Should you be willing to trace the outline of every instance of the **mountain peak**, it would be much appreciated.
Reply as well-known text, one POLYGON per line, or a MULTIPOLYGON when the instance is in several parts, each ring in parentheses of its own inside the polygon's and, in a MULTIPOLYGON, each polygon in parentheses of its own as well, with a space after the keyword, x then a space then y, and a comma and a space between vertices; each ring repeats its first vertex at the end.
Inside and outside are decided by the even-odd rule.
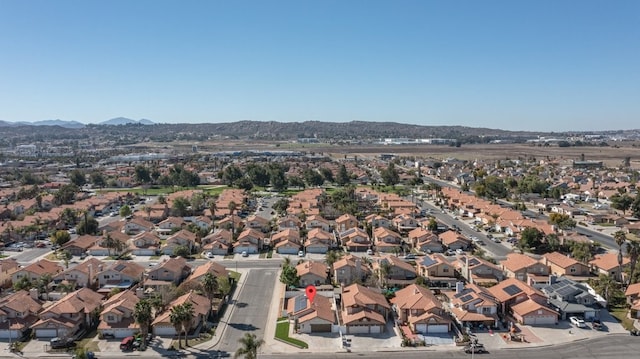
POLYGON ((136 124, 149 125, 156 124, 152 121, 147 119, 142 119, 138 121, 129 118, 123 117, 118 117, 109 120, 98 123, 98 125, 115 125, 113 126, 121 125, 136 124))

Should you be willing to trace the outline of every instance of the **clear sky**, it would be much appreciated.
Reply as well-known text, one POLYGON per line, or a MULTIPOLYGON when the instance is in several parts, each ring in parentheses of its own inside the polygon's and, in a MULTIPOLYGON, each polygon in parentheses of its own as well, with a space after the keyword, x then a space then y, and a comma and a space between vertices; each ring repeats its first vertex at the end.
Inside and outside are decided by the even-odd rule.
POLYGON ((396 1, 352 0, 237 1, 89 0, 0 0, 0 121, 24 121, 59 119, 93 123, 120 116, 164 122, 303 121, 389 121, 427 125, 450 125, 544 131, 621 129, 640 128, 640 1, 542 0, 396 1))

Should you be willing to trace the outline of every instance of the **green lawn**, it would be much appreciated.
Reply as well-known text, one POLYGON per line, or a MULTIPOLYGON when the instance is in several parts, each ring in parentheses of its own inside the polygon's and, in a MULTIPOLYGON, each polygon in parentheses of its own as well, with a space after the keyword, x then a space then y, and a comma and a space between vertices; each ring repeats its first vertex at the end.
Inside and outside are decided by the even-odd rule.
POLYGON ((289 329, 289 320, 277 323, 275 337, 281 340, 290 344, 304 349, 308 349, 308 344, 300 340, 293 338, 288 337, 289 329))
POLYGON ((241 273, 233 271, 228 272, 230 273, 229 276, 237 283, 239 280, 241 276, 241 273))
POLYGON ((97 335, 97 331, 95 329, 90 332, 82 339, 78 341, 77 342, 77 348, 83 348, 87 351, 91 351, 96 352, 100 351, 98 346, 98 342, 95 340, 97 335))
POLYGON ((628 312, 626 308, 616 307, 611 307, 610 310, 611 315, 615 317, 618 321, 620 321, 624 328, 628 330, 630 330, 634 329, 633 323, 632 319, 628 318, 627 313, 628 312))

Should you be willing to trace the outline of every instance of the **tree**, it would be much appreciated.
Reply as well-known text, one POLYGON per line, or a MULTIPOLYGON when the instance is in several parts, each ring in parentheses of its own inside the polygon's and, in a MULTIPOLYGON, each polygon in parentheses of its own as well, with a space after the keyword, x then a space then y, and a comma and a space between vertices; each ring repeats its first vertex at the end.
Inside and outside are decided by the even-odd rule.
POLYGON ((65 244, 70 241, 71 237, 71 236, 68 231, 61 230, 57 231, 56 231, 52 237, 52 243, 56 245, 61 246, 65 244))
POLYGON ((221 295, 223 298, 227 296, 231 291, 232 287, 231 285, 231 281, 229 277, 217 277, 218 285, 218 290, 221 295))
POLYGON ((629 241, 627 244, 627 255, 630 260, 630 269, 629 278, 627 282, 627 286, 631 284, 633 279, 636 265, 640 256, 640 242, 636 241, 629 241))
POLYGON ((174 248, 173 253, 176 257, 177 256, 185 258, 189 258, 191 256, 191 252, 187 246, 179 245, 174 248))
POLYGON ((621 274, 622 272, 623 254, 622 247, 623 245, 626 241, 626 235, 623 231, 619 230, 615 232, 614 231, 613 236, 615 241, 618 246, 619 246, 618 257, 617 256, 619 266, 618 270, 621 274))
POLYGON ((151 177, 148 168, 143 165, 136 165, 135 170, 134 177, 136 181, 143 184, 150 183, 151 181, 151 177))
POLYGON ((526 250, 529 251, 535 248, 538 248, 542 242, 544 236, 543 232, 539 231, 537 228, 531 227, 527 227, 522 231, 521 236, 518 242, 521 250, 524 251, 526 250))
POLYGON ((289 200, 286 198, 281 198, 274 203, 273 208, 276 212, 282 214, 282 213, 286 213, 286 211, 289 206, 289 200))
POLYGON ((50 273, 45 273, 38 278, 37 283, 38 290, 41 292, 44 292, 46 296, 45 295, 46 300, 49 300, 49 285, 52 281, 53 279, 50 273))
POLYGON ((298 276, 296 268, 292 265, 285 265, 282 270, 280 277, 280 281, 285 284, 289 288, 294 288, 298 286, 300 278, 298 276))
POLYGON ((605 300, 609 304, 611 300, 615 295, 617 290, 619 291, 618 283, 614 279, 608 275, 604 274, 600 274, 597 280, 592 280, 592 284, 594 288, 605 300))
POLYGON ((211 272, 207 272, 203 277, 202 284, 202 288, 204 293, 210 302, 210 308, 213 307, 213 302, 215 297, 219 292, 219 283, 217 279, 211 272))
POLYGON ((85 215, 85 218, 78 224, 77 228, 77 232, 79 235, 90 234, 97 234, 98 232, 99 225, 98 221, 93 218, 93 217, 85 215))
POLYGON ((95 171, 90 174, 90 180, 91 182, 95 187, 102 188, 106 186, 106 181, 104 177, 101 172, 97 171, 95 171))
POLYGON ((176 305, 170 308, 170 313, 169 317, 170 321, 176 332, 178 337, 178 347, 182 349, 181 338, 182 324, 184 317, 184 309, 182 305, 176 305))
POLYGON ((274 190, 279 191, 286 189, 287 182, 285 174, 285 171, 283 167, 277 164, 270 164, 268 172, 269 172, 270 183, 274 190))
POLYGON ((69 262, 73 257, 73 256, 68 250, 64 250, 58 254, 58 258, 62 260, 65 264, 66 269, 70 268, 69 267, 69 262))
POLYGON ((549 223, 550 223, 558 227, 559 229, 564 230, 568 229, 573 228, 576 226, 576 221, 572 219, 569 215, 558 213, 551 213, 549 216, 549 223))
POLYGON ((434 217, 430 218, 428 224, 427 223, 427 228, 428 230, 433 232, 437 231, 438 227, 438 223, 434 217))
POLYGON ((136 322, 139 326, 141 331, 142 336, 144 339, 149 331, 149 328, 153 318, 152 311, 152 307, 148 300, 142 299, 135 304, 133 316, 136 322))
POLYGON ((75 185, 79 187, 82 187, 86 182, 85 174, 78 170, 74 170, 69 173, 69 180, 75 185))
POLYGON ((237 180, 238 180, 244 176, 243 172, 236 166, 232 164, 232 165, 227 166, 223 171, 222 175, 222 179, 223 183, 229 186, 235 186, 237 180))
POLYGON ((324 178, 319 172, 314 169, 307 169, 303 172, 303 176, 305 181, 308 186, 313 187, 321 186, 324 182, 324 178))
POLYGON ((75 198, 75 196, 79 189, 76 185, 72 184, 67 184, 60 187, 54 194, 54 201, 56 205, 72 204, 75 198))
POLYGON ((119 213, 120 216, 125 218, 131 215, 132 214, 132 210, 131 209, 128 205, 125 205, 120 208, 119 213))
POLYGON ((254 185, 262 187, 268 186, 270 181, 269 174, 266 168, 263 166, 252 163, 249 163, 246 168, 246 172, 248 177, 254 185))
MULTIPOLYGON (((214 221, 216 217, 215 212, 216 214, 217 206, 217 202, 218 198, 217 196, 209 199, 208 206, 211 213, 211 220, 214 221)), ((214 223, 214 227, 215 229, 215 225, 214 223)))
POLYGON ((338 172, 336 178, 336 182, 339 186, 343 186, 349 184, 350 182, 350 176, 344 164, 341 164, 338 170, 338 172))
POLYGON ((630 209, 634 201, 634 198, 627 194, 616 194, 612 196, 611 197, 611 207, 615 209, 622 210, 624 215, 626 215, 626 211, 630 209))
POLYGON ((182 329, 184 333, 185 341, 185 346, 188 346, 188 334, 191 329, 192 324, 195 316, 195 311, 191 302, 186 302, 181 306, 183 307, 182 312, 182 329))
POLYGON ((331 269, 333 265, 333 264, 339 260, 342 256, 342 252, 339 252, 334 250, 330 250, 326 253, 325 258, 325 262, 331 269))
POLYGON ((172 208, 172 212, 174 216, 183 217, 187 215, 190 204, 189 200, 184 197, 178 197, 173 200, 172 208))
POLYGON ((320 174, 324 177, 324 181, 329 183, 334 182, 334 178, 333 173, 330 169, 325 167, 320 167, 319 170, 320 174))
POLYGON ((388 186, 394 186, 399 183, 399 174, 393 162, 390 162, 387 167, 387 168, 381 171, 381 176, 384 183, 388 186))
POLYGON ((255 334, 245 333, 243 338, 239 339, 240 347, 235 353, 234 358, 239 358, 237 357, 242 356, 246 359, 257 359, 257 353, 259 348, 264 344, 264 340, 258 340, 255 334))
POLYGON ((28 290, 33 287, 33 285, 29 277, 28 276, 24 276, 17 279, 19 280, 14 283, 13 282, 13 287, 14 291, 27 290, 28 290))

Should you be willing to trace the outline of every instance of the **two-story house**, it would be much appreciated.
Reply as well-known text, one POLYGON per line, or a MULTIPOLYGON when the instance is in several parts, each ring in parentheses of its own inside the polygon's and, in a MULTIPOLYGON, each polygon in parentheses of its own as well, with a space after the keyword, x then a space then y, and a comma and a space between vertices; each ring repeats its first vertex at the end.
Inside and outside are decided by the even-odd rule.
POLYGON ((341 312, 346 334, 379 334, 385 331, 386 322, 391 308, 383 294, 358 284, 353 284, 343 288, 341 296, 341 312))
POLYGON ((559 276, 568 276, 576 280, 584 281, 589 279, 590 275, 590 271, 588 265, 580 262, 575 259, 557 252, 553 252, 551 253, 547 253, 542 256, 542 260, 550 269, 550 273, 559 276))
POLYGON ((594 295, 590 293, 589 289, 583 284, 566 277, 557 278, 553 275, 551 283, 540 290, 548 297, 548 302, 553 308, 559 312, 562 319, 566 319, 571 316, 576 316, 581 317, 588 321, 589 320, 600 317, 600 307, 594 295))
POLYGON ((358 221, 356 217, 350 214, 343 214, 335 220, 336 224, 336 230, 339 232, 344 232, 350 229, 353 229, 358 227, 358 221))
POLYGON ((307 239, 304 244, 305 250, 308 253, 314 253, 323 254, 327 253, 329 249, 333 246, 334 238, 333 234, 319 227, 308 230, 307 239))
POLYGON ((54 338, 52 337, 66 338, 72 335, 82 328, 87 328, 93 325, 97 321, 102 299, 102 295, 97 293, 90 289, 86 288, 82 288, 66 295, 42 311, 39 316, 39 320, 31 326, 36 338, 54 338))
POLYGON ((508 278, 492 287, 487 290, 498 300, 502 314, 507 315, 512 315, 519 323, 527 325, 552 325, 558 323, 558 312, 546 306, 547 298, 542 292, 515 278, 508 278))
POLYGON ((271 225, 269 220, 263 217, 255 215, 252 215, 247 218, 245 222, 245 228, 252 229, 260 231, 264 233, 268 233, 271 229, 271 225))
POLYGON ((480 325, 489 326, 497 326, 499 321, 497 301, 486 288, 473 284, 465 284, 462 282, 457 282, 455 291, 448 291, 444 293, 448 299, 449 310, 456 321, 463 327, 475 327, 480 325))
POLYGON ((152 268, 147 275, 149 279, 154 280, 170 282, 176 285, 180 284, 185 279, 191 274, 191 267, 187 265, 186 259, 179 257, 175 258, 171 258, 152 268))
POLYGON ((395 217, 394 217, 392 221, 393 227, 395 227, 398 231, 403 232, 407 232, 412 230, 418 227, 418 222, 413 216, 406 214, 401 214, 395 217))
POLYGON ((99 269, 97 276, 100 289, 106 286, 105 291, 110 291, 115 285, 119 288, 128 288, 142 279, 145 269, 145 268, 135 262, 121 260, 110 263, 110 264, 99 269))
POLYGON ((133 255, 140 256, 151 256, 155 255, 159 253, 161 243, 159 238, 152 232, 146 232, 146 231, 138 234, 131 238, 129 247, 133 255))
POLYGON ((451 321, 447 315, 441 302, 430 289, 415 284, 411 284, 395 293, 395 297, 391 301, 393 308, 396 312, 401 323, 407 323, 413 332, 421 334, 444 333, 448 333, 451 328, 451 321))
POLYGON ((330 232, 331 230, 331 226, 330 222, 321 216, 319 215, 312 215, 308 217, 307 216, 305 223, 305 227, 309 232, 313 229, 318 228, 324 230, 322 231, 330 232))
POLYGON ((186 247, 192 254, 197 245, 197 236, 196 234, 184 229, 182 229, 167 238, 165 245, 161 249, 162 253, 168 255, 173 255, 176 247, 181 246, 186 247))
POLYGON ((611 277, 620 282, 622 282, 624 269, 629 266, 630 260, 627 256, 623 256, 622 271, 619 265, 618 260, 618 254, 611 252, 601 255, 597 255, 589 262, 589 266, 593 274, 597 276, 601 274, 607 275, 611 277))
POLYGON ((419 275, 425 278, 430 285, 437 286, 446 286, 453 287, 457 280, 455 269, 454 266, 441 254, 435 253, 433 254, 424 256, 422 259, 417 262, 417 271, 419 275))
POLYGON ((549 274, 549 267, 537 259, 525 254, 517 253, 509 253, 506 259, 500 262, 500 265, 505 274, 509 278, 515 278, 528 284, 533 285, 533 282, 540 282, 541 280, 536 277, 548 278, 549 274))
POLYGON ((54 283, 58 284, 63 281, 72 284, 75 288, 80 287, 88 287, 90 288, 95 286, 97 277, 99 271, 105 264, 104 262, 96 258, 92 257, 73 267, 67 269, 53 277, 54 283))
POLYGON ((456 232, 451 230, 440 234, 439 237, 443 245, 452 250, 461 249, 467 249, 470 245, 470 241, 456 232))
POLYGON ((371 248, 372 243, 366 231, 357 227, 355 227, 339 233, 340 242, 342 246, 346 247, 347 250, 351 252, 364 252, 371 248))
POLYGON ((443 251, 443 246, 441 241, 439 237, 434 233, 422 227, 418 227, 408 233, 408 240, 412 248, 425 253, 438 253, 443 251))
MULTIPOLYGON (((170 308, 187 303, 191 303, 194 313, 192 320, 188 324, 189 332, 194 330, 204 324, 209 316, 211 311, 211 303, 207 297, 197 294, 193 290, 172 301, 166 308, 170 308)), ((175 327, 171 322, 171 311, 168 309, 161 313, 153 320, 152 325, 154 335, 165 337, 172 337, 177 335, 175 327)))
POLYGON ((306 261, 301 263, 296 266, 296 270, 299 277, 299 286, 303 288, 309 285, 313 285, 317 286, 325 284, 328 284, 328 278, 329 270, 328 266, 323 263, 319 262, 311 261, 306 261))
POLYGON ((289 214, 291 215, 286 215, 286 216, 279 219, 277 224, 280 231, 287 229, 294 229, 299 230, 302 226, 302 222, 298 216, 289 214))
POLYGON ((135 306, 140 300, 133 290, 127 290, 116 294, 104 302, 102 306, 102 311, 100 315, 101 322, 99 324, 97 329, 103 336, 107 334, 119 339, 133 335, 140 330, 139 326, 136 322, 134 316, 135 306))
POLYGON ((373 268, 382 284, 394 287, 404 287, 414 282, 416 277, 416 270, 412 265, 397 257, 392 255, 387 255, 376 260, 373 265, 373 268))
POLYGON ((218 229, 206 236, 202 240, 203 246, 203 250, 211 253, 215 255, 227 255, 232 242, 232 234, 230 230, 224 229, 218 229))
POLYGON ((504 277, 502 270, 496 265, 483 259, 468 254, 459 257, 456 264, 462 277, 466 279, 469 283, 473 283, 485 286, 489 286, 501 281, 504 277))
POLYGON ((7 339, 7 338, 17 340, 23 337, 31 326, 38 321, 38 315, 42 308, 42 303, 38 298, 38 290, 34 288, 29 291, 21 290, 8 295, 0 299, 0 338, 7 339))
POLYGON ((374 241, 376 248, 379 252, 387 253, 391 253, 393 252, 398 253, 401 251, 402 243, 403 243, 401 235, 385 227, 378 227, 373 231, 373 235, 374 241))
POLYGON ((357 281, 364 282, 371 273, 371 269, 364 263, 361 258, 351 255, 346 255, 333 264, 333 271, 334 269, 333 277, 335 282, 342 285, 349 285, 357 281))
POLYGON ((264 237, 263 233, 252 229, 246 229, 239 235, 237 241, 233 245, 233 253, 240 253, 245 252, 249 254, 257 254, 262 247, 264 237))
POLYGON ((31 282, 35 282, 37 280, 42 276, 46 274, 53 276, 62 271, 63 267, 59 265, 55 262, 44 259, 41 259, 25 267, 19 269, 15 271, 12 275, 12 283, 16 283, 21 280, 27 280, 31 282))
POLYGON ((301 247, 300 231, 296 228, 288 228, 276 233, 271 236, 270 244, 275 248, 277 253, 282 254, 297 254, 301 247))

